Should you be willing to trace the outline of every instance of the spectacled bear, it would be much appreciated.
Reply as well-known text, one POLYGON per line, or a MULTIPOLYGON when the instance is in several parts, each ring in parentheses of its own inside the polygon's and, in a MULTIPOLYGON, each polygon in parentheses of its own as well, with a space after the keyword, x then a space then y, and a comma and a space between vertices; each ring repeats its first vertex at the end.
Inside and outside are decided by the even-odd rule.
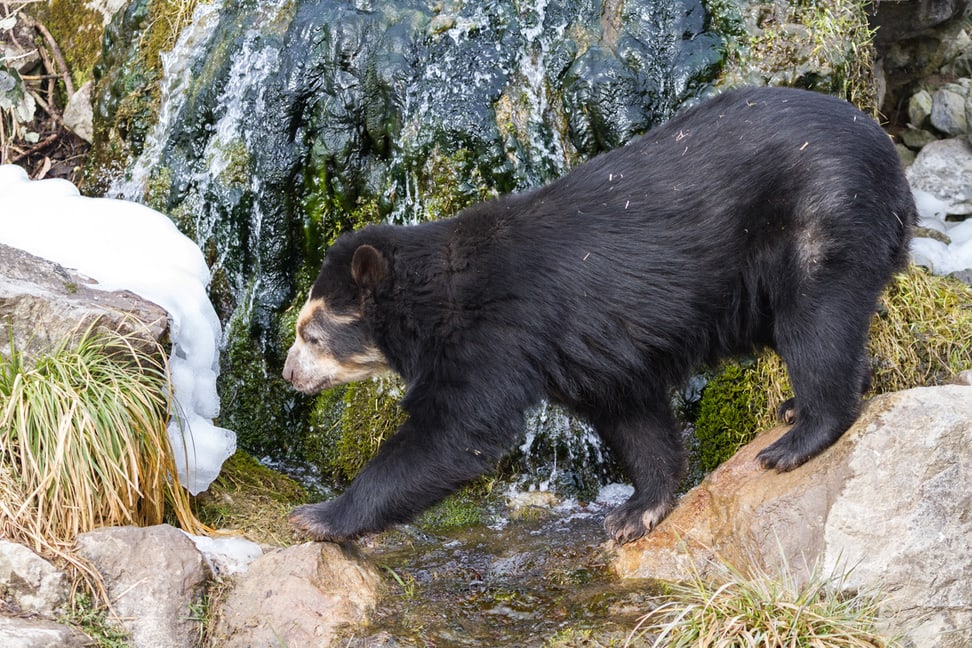
POLYGON ((870 319, 883 286, 905 262, 916 209, 893 144, 875 121, 843 100, 803 90, 765 88, 730 91, 688 110, 623 147, 593 158, 547 186, 469 207, 453 218, 411 226, 375 225, 341 236, 330 248, 298 321, 283 373, 297 390, 309 394, 392 369, 408 383, 402 403, 408 419, 339 498, 297 508, 290 518, 298 528, 319 539, 346 540, 408 520, 493 467, 523 432, 525 412, 547 398, 589 420, 633 482, 635 494, 606 517, 606 529, 619 544, 642 537, 670 511, 685 458, 669 395, 695 371, 726 356, 770 346, 784 359, 795 395, 785 407, 796 422, 785 435, 758 455, 764 468, 791 471, 831 445, 856 419, 868 372, 865 348, 870 319))

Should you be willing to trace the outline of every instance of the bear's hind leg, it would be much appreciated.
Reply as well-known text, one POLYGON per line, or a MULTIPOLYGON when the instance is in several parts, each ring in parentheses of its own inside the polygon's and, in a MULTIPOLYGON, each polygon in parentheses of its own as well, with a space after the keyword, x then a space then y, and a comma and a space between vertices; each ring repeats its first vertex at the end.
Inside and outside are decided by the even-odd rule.
MULTIPOLYGON (((791 397, 784 401, 777 409, 776 416, 779 421, 790 426, 797 420, 797 412, 796 397, 791 397)), ((872 378, 869 367, 865 367, 864 376, 860 389, 860 395, 863 396, 870 390, 872 378)))
POLYGON ((665 409, 620 419, 595 421, 595 428, 611 449, 632 481, 636 492, 628 500, 612 511, 605 520, 605 528, 618 545, 636 540, 656 526, 671 510, 678 484, 685 470, 685 452, 674 418, 669 410, 665 409))
POLYGON ((851 425, 859 414, 861 393, 869 384, 866 361, 866 339, 870 318, 870 310, 865 310, 859 300, 832 299, 815 302, 808 300, 803 306, 787 315, 778 316, 775 339, 776 349, 784 359, 795 395, 781 407, 779 413, 786 419, 795 421, 794 426, 777 441, 759 453, 758 458, 763 467, 786 471, 796 468, 834 443, 851 425))

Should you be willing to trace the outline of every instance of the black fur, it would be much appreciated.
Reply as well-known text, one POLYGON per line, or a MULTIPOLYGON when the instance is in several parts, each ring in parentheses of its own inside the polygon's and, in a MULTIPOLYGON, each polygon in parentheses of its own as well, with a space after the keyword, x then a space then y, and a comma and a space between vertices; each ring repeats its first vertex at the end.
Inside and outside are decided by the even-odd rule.
POLYGON ((410 518, 494 466, 522 433, 525 412, 546 397, 587 418, 620 460, 636 489, 633 497, 606 520, 607 529, 620 543, 640 537, 663 517, 671 505, 685 456, 670 405, 670 391, 703 365, 762 346, 774 348, 785 360, 795 392, 793 429, 759 455, 764 467, 790 471, 831 445, 858 416, 860 386, 866 382, 865 340, 876 299, 893 272, 903 266, 916 210, 891 140, 872 119, 841 100, 803 90, 759 89, 726 93, 677 117, 624 147, 599 156, 545 187, 473 206, 452 219, 409 227, 372 226, 340 238, 329 251, 311 297, 359 311, 369 336, 409 386, 402 404, 410 418, 340 498, 296 510, 294 522, 320 538, 351 538, 410 518))

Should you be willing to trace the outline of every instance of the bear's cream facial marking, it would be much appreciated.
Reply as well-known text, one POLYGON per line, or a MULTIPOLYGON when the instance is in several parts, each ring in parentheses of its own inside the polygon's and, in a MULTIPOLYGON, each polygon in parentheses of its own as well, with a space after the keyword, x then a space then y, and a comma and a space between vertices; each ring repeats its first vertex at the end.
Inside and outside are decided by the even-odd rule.
POLYGON ((288 352, 282 376, 302 393, 313 394, 338 385, 362 380, 389 371, 387 360, 370 339, 359 316, 355 314, 339 314, 330 312, 323 299, 310 299, 301 310, 296 325, 296 340, 288 352))

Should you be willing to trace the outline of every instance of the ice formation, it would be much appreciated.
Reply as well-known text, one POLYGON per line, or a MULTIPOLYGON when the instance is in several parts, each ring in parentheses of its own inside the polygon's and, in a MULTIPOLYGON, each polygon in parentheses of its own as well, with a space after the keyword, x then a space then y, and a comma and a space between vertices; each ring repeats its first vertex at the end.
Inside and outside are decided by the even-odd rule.
POLYGON ((200 250, 194 242, 182 234, 166 216, 140 204, 116 199, 82 197, 73 183, 57 179, 30 181, 22 167, 3 164, 0 168, 0 242, 71 268, 97 281, 92 287, 107 290, 129 290, 167 310, 170 318, 171 355, 169 361, 173 392, 173 415, 168 430, 183 484, 193 495, 205 490, 218 475, 223 462, 236 450, 236 433, 212 424, 220 409, 216 386, 221 325, 206 291, 211 275, 200 250))

